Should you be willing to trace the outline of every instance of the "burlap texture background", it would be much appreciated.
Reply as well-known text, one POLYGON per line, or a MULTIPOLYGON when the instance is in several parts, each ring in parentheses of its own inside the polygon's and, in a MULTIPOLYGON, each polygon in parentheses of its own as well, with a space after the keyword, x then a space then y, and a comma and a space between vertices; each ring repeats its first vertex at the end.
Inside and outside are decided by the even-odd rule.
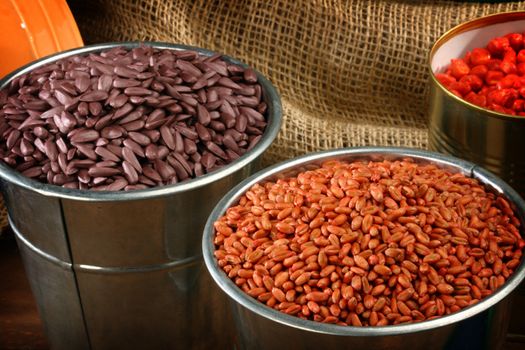
POLYGON ((370 145, 390 145, 425 148, 427 144, 426 118, 428 85, 427 56, 432 43, 448 29, 467 20, 488 14, 525 8, 525 2, 491 4, 444 1, 395 1, 381 0, 359 1, 337 0, 278 0, 274 1, 254 0, 95 0, 89 1, 77 0, 70 3, 86 43, 128 40, 153 40, 188 44, 216 50, 240 59, 256 68, 268 77, 280 91, 284 108, 284 122, 282 131, 265 159, 269 163, 312 151, 338 147, 370 145))

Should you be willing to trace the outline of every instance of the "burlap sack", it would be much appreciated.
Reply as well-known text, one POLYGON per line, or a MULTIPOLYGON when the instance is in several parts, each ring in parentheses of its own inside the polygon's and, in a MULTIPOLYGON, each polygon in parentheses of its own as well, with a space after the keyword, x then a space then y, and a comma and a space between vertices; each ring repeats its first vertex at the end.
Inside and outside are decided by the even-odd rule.
POLYGON ((359 1, 337 0, 278 0, 274 1, 252 0, 134 0, 90 1, 79 0, 70 2, 84 38, 87 43, 127 40, 154 40, 188 44, 213 49, 238 58, 255 67, 269 78, 279 89, 284 107, 284 124, 279 137, 267 155, 266 162, 273 162, 315 150, 347 146, 388 145, 425 148, 427 144, 426 120, 428 84, 427 54, 432 43, 448 29, 467 20, 488 14, 525 8, 525 3, 486 4, 445 1, 401 1, 381 0, 359 1))

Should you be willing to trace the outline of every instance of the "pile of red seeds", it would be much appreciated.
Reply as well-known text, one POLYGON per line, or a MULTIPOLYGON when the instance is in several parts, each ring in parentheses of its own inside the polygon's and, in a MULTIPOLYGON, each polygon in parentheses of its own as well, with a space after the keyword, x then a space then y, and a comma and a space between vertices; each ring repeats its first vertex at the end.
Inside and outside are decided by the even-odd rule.
POLYGON ((500 288, 519 265, 525 243, 519 232, 520 224, 507 200, 487 191, 477 180, 444 170, 434 165, 419 165, 409 160, 349 163, 336 161, 328 161, 318 169, 304 172, 292 177, 255 185, 241 197, 238 204, 228 209, 225 215, 215 222, 215 255, 221 268, 244 292, 276 310, 305 319, 328 323, 357 326, 381 326, 428 320, 455 312, 478 302, 500 288))
POLYGON ((435 74, 438 81, 453 93, 471 103, 486 108, 505 114, 525 116, 525 46, 523 35, 518 33, 512 33, 501 37, 493 38, 485 48, 476 48, 469 52, 462 58, 452 59, 451 63, 444 73, 435 74))

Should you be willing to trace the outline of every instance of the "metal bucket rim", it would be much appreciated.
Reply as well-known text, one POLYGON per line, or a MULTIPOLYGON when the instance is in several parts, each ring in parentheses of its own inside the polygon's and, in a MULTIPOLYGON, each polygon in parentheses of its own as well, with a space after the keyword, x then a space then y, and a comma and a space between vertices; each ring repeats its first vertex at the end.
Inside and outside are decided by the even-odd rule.
MULTIPOLYGON (((115 201, 140 200, 167 196, 193 190, 224 178, 247 166, 268 149, 279 133, 282 122, 282 107, 281 100, 276 88, 262 73, 245 63, 230 56, 221 54, 223 59, 230 63, 253 69, 257 76, 268 106, 268 123, 260 140, 251 150, 232 162, 220 168, 202 176, 172 185, 154 187, 142 190, 126 191, 100 191, 69 189, 60 186, 44 183, 27 178, 0 160, 0 179, 46 196, 85 201, 115 201)), ((218 52, 194 46, 153 41, 128 41, 124 42, 112 42, 90 45, 59 52, 31 62, 0 79, 0 91, 13 79, 34 69, 57 60, 77 54, 86 54, 105 50, 117 47, 123 47, 129 49, 143 45, 161 49, 167 49, 179 51, 190 50, 206 56, 212 56, 218 52)))
POLYGON ((458 158, 424 150, 392 147, 360 147, 356 148, 344 148, 307 154, 300 157, 285 161, 262 170, 246 179, 229 191, 217 204, 208 218, 203 234, 202 246, 204 260, 208 271, 217 285, 235 302, 252 312, 269 320, 277 322, 283 325, 311 332, 341 336, 374 336, 397 335, 424 331, 442 327, 459 322, 480 313, 496 304, 509 295, 522 281, 525 277, 525 259, 522 259, 520 266, 506 282, 504 286, 499 289, 493 294, 473 305, 454 313, 431 320, 408 324, 377 327, 358 327, 327 324, 303 319, 285 314, 269 307, 246 294, 230 280, 223 270, 219 268, 213 253, 215 249, 213 241, 214 233, 213 223, 253 185, 259 183, 272 176, 305 164, 332 159, 340 159, 346 156, 392 156, 396 158, 410 157, 417 161, 419 160, 453 168, 477 179, 490 189, 501 194, 511 202, 522 224, 521 231, 525 222, 525 202, 515 190, 502 180, 488 171, 472 163, 458 158))
POLYGON ((465 106, 477 112, 480 112, 488 117, 491 117, 499 119, 509 119, 518 122, 524 122, 525 119, 521 116, 516 116, 499 112, 481 107, 465 100, 454 94, 450 91, 438 81, 432 69, 432 60, 436 51, 446 42, 455 35, 473 29, 489 25, 525 19, 525 11, 521 10, 515 11, 501 12, 480 17, 459 24, 448 30, 438 38, 432 46, 427 57, 427 68, 431 81, 439 87, 448 97, 453 99, 465 106))

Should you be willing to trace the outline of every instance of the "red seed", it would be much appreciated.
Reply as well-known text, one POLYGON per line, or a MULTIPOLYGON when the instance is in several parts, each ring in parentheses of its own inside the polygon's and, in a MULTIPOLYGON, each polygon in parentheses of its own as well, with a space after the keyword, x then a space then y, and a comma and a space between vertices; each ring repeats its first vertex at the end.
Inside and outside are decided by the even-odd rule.
POLYGON ((507 37, 499 37, 493 39, 488 43, 487 47, 488 51, 492 54, 497 54, 502 55, 505 50, 506 49, 510 47, 510 43, 507 37))
POLYGON ((479 65, 472 67, 472 68, 470 72, 471 75, 475 75, 482 79, 484 79, 488 71, 488 69, 486 65, 479 65))
POLYGON ((501 71, 506 74, 513 74, 517 72, 517 67, 515 63, 513 62, 504 60, 504 61, 501 62, 500 67, 501 71))
POLYGON ((482 107, 485 107, 487 103, 487 98, 483 95, 479 95, 474 92, 471 92, 464 97, 464 98, 466 101, 482 107))
POLYGON ((460 82, 465 83, 469 85, 471 90, 476 92, 478 91, 482 88, 483 84, 483 83, 482 79, 475 75, 469 74, 464 76, 460 79, 460 82))
POLYGON ((516 61, 519 63, 524 63, 525 61, 525 49, 523 49, 519 51, 516 57, 516 61))
POLYGON ((521 99, 518 99, 514 101, 511 108, 516 112, 523 111, 524 109, 525 100, 521 99))
POLYGON ((456 78, 448 74, 445 74, 440 73, 436 74, 436 79, 447 88, 457 81, 456 78))
POLYGON ((470 70, 470 68, 466 62, 462 59, 452 59, 450 65, 451 75, 458 79, 465 75, 469 74, 470 70))
POLYGON ((518 51, 522 48, 523 44, 523 35, 519 33, 511 33, 504 36, 509 39, 509 43, 513 50, 518 51))
POLYGON ((486 73, 485 78, 485 83, 488 85, 495 85, 504 77, 504 73, 500 71, 496 71, 490 70, 486 73))
POLYGON ((517 82, 519 81, 519 77, 515 74, 508 74, 499 81, 496 85, 497 88, 499 89, 503 89, 510 88, 514 87, 517 82))
POLYGON ((504 49, 503 62, 515 63, 516 61, 516 52, 511 48, 509 48, 505 50, 504 49))
POLYGON ((518 96, 518 94, 515 90, 511 89, 503 89, 499 90, 495 90, 490 92, 487 96, 487 104, 495 104, 504 107, 510 107, 518 96))
POLYGON ((450 89, 457 92, 458 93, 462 96, 466 95, 467 94, 471 91, 471 87, 469 83, 464 81, 459 81, 455 83, 453 83, 450 87, 450 89))
POLYGON ((491 59, 491 55, 489 51, 487 49, 481 48, 476 48, 472 50, 470 58, 470 62, 473 66, 484 65, 489 63, 491 59))

